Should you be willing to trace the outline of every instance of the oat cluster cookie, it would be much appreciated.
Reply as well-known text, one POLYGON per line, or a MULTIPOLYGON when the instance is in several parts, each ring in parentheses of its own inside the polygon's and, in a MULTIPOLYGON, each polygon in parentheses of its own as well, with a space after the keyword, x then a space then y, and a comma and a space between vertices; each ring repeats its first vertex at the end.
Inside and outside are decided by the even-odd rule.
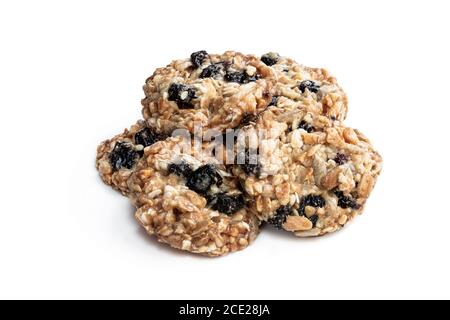
POLYGON ((338 230, 362 211, 381 170, 381 158, 361 132, 343 125, 348 107, 347 97, 335 79, 324 69, 311 68, 298 64, 293 60, 271 52, 258 57, 230 51, 220 55, 199 51, 191 54, 189 58, 174 61, 166 67, 157 69, 145 82, 142 109, 143 118, 122 133, 101 143, 97 150, 96 166, 103 181, 129 198, 136 209, 136 219, 149 234, 174 248, 209 256, 219 256, 246 248, 257 236, 263 221, 301 237, 318 236, 338 230))
MULTIPOLYGON (((375 151, 367 138, 359 131, 345 126, 341 123, 332 121, 326 117, 299 110, 287 118, 277 109, 265 111, 255 124, 242 128, 249 131, 260 130, 268 134, 260 140, 258 161, 250 166, 246 163, 233 167, 233 174, 241 180, 249 200, 249 210, 261 220, 267 221, 280 229, 293 232, 300 237, 317 236, 336 231, 361 212, 381 170, 382 157, 375 151)), ((250 150, 247 140, 240 142, 243 150, 250 150)))
POLYGON ((166 67, 157 69, 153 75, 148 78, 144 86, 145 97, 142 101, 144 117, 151 126, 162 132, 169 132, 176 128, 185 128, 193 132, 195 125, 200 125, 204 128, 223 130, 238 127, 243 119, 259 114, 271 105, 279 105, 287 110, 300 108, 336 119, 343 120, 347 112, 347 97, 336 81, 326 70, 305 67, 288 58, 283 58, 273 52, 259 57, 230 51, 220 55, 208 54, 203 51, 192 53, 191 58, 174 61, 166 67))
POLYGON ((136 213, 136 218, 149 234, 155 234, 159 241, 167 243, 173 247, 191 252, 217 256, 245 248, 255 239, 259 231, 259 220, 247 208, 246 201, 238 180, 226 171, 226 167, 216 161, 209 151, 208 144, 201 145, 200 154, 194 154, 187 145, 187 151, 180 150, 183 142, 181 137, 175 137, 157 143, 145 149, 144 160, 139 163, 129 180, 132 201, 139 209, 136 213))

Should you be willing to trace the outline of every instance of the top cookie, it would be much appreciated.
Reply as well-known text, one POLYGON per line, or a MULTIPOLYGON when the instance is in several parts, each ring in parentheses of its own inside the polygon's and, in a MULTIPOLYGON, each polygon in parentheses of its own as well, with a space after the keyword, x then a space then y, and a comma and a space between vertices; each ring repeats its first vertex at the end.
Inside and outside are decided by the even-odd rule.
POLYGON ((175 129, 183 128, 193 132, 196 124, 204 129, 214 129, 222 131, 225 129, 238 127, 242 121, 265 110, 269 106, 276 105, 290 110, 300 109, 326 116, 333 120, 344 120, 347 113, 347 97, 334 78, 324 69, 309 68, 298 64, 292 59, 282 57, 275 53, 269 53, 260 57, 229 51, 221 55, 209 54, 205 51, 194 52, 189 59, 176 60, 166 67, 157 69, 144 85, 145 97, 142 101, 144 117, 150 126, 161 132, 170 132, 175 129))

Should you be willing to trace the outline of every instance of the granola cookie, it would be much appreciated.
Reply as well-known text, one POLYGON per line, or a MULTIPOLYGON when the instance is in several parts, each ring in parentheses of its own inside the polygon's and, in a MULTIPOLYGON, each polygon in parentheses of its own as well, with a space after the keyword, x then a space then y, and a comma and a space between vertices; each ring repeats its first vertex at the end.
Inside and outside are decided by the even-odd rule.
POLYGON ((260 57, 229 51, 222 54, 209 54, 205 51, 194 52, 189 59, 176 60, 166 67, 157 69, 152 76, 147 79, 144 87, 145 97, 142 101, 144 117, 151 126, 159 131, 166 132, 178 128, 184 128, 194 133, 195 124, 204 128, 221 130, 238 127, 243 120, 258 114, 270 106, 278 106, 288 111, 298 108, 327 116, 332 119, 343 120, 347 113, 347 97, 334 78, 324 69, 309 68, 298 64, 293 60, 274 53, 266 54, 260 57))
POLYGON ((309 112, 297 111, 287 114, 274 109, 262 114, 255 124, 242 128, 249 134, 256 129, 263 129, 266 134, 259 142, 258 158, 251 156, 255 152, 247 140, 238 142, 245 154, 241 163, 234 166, 233 173, 242 180, 246 192, 252 200, 249 205, 250 210, 262 220, 267 221, 280 229, 293 232, 300 237, 320 236, 340 229, 355 216, 362 213, 363 208, 381 170, 382 159, 364 135, 357 130, 349 128, 324 116, 319 116, 309 112))
POLYGON ((214 144, 202 143, 195 153, 190 136, 168 137, 153 130, 143 121, 138 121, 134 126, 111 139, 105 141, 98 147, 96 165, 103 181, 130 198, 137 210, 136 218, 149 234, 155 235, 158 240, 179 249, 211 256, 217 256, 243 249, 253 241, 259 232, 259 221, 254 215, 249 213, 246 207, 246 200, 241 190, 239 181, 230 175, 213 154, 214 144))
POLYGON ((102 179, 106 184, 111 186, 125 195, 129 194, 129 189, 127 183, 128 179, 133 172, 137 164, 144 154, 144 148, 150 146, 156 142, 167 138, 166 134, 159 133, 147 126, 145 121, 140 120, 129 129, 125 129, 124 132, 116 136, 101 143, 97 148, 96 167, 99 172, 102 179))
POLYGON ((246 248, 256 237, 259 231, 259 220, 247 210, 246 201, 240 187, 239 181, 226 171, 225 167, 219 163, 212 153, 207 144, 203 144, 196 154, 183 137, 173 137, 156 143, 145 149, 144 160, 139 163, 129 180, 130 196, 135 206, 139 208, 136 213, 136 218, 150 235, 155 235, 160 242, 166 243, 175 248, 210 256, 218 256, 246 248))

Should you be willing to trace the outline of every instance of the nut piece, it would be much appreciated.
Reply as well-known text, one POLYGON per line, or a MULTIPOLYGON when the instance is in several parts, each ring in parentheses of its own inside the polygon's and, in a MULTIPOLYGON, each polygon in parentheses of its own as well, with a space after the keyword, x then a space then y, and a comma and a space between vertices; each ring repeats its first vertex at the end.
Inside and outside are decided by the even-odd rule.
POLYGON ((356 144, 359 142, 358 136, 352 128, 345 128, 343 134, 344 139, 347 143, 356 144))
POLYGON ((299 216, 288 216, 285 223, 281 226, 287 231, 306 231, 312 229, 313 225, 311 221, 305 217, 299 216))
POLYGON ((327 173, 327 175, 322 178, 321 183, 323 187, 327 190, 331 190, 336 187, 338 186, 338 179, 341 169, 338 167, 334 168, 334 169, 327 173))
POLYGON ((337 130, 334 128, 329 128, 327 131, 327 136, 326 141, 331 145, 337 147, 343 147, 345 144, 345 142, 339 134, 337 130))
POLYGON ((358 193, 361 198, 367 198, 372 190, 374 186, 375 182, 374 178, 369 174, 367 174, 367 173, 363 175, 360 182, 358 186, 358 193))
POLYGON ((317 133, 303 133, 302 136, 303 141, 305 144, 309 144, 311 145, 324 143, 326 137, 324 133, 319 132, 317 133))

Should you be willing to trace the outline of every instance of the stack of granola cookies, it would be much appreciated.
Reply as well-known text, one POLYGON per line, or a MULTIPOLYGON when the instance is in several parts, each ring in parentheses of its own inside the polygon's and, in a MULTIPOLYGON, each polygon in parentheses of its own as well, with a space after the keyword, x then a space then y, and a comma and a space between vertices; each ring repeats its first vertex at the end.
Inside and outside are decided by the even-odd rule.
POLYGON ((131 199, 136 209, 136 218, 149 234, 177 249, 210 256, 219 256, 245 248, 257 237, 261 224, 265 222, 299 237, 314 237, 339 230, 355 216, 361 214, 381 170, 382 160, 367 138, 359 131, 344 125, 348 103, 346 95, 335 79, 326 70, 306 67, 275 53, 269 53, 259 57, 230 51, 220 55, 199 51, 192 54, 188 59, 176 60, 166 67, 157 69, 144 85, 143 118, 122 133, 102 143, 97 150, 97 168, 103 181, 131 199))

